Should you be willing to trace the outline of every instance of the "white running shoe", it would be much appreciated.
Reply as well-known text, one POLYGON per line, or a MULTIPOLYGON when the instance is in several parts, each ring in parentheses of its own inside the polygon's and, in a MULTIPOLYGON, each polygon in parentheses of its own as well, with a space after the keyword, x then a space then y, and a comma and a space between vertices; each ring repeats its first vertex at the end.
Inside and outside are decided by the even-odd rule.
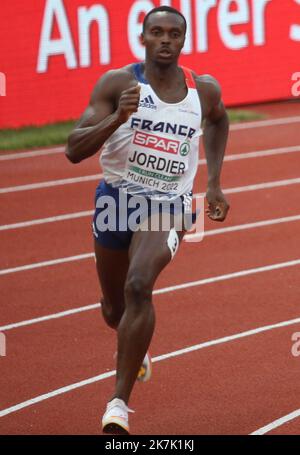
POLYGON ((129 434, 128 412, 134 412, 133 410, 129 409, 123 400, 118 398, 115 398, 107 404, 106 412, 104 414, 102 420, 102 429, 104 433, 109 434, 129 434))
POLYGON ((138 373, 137 380, 141 382, 145 382, 149 380, 151 378, 152 372, 152 362, 150 354, 147 352, 138 373))

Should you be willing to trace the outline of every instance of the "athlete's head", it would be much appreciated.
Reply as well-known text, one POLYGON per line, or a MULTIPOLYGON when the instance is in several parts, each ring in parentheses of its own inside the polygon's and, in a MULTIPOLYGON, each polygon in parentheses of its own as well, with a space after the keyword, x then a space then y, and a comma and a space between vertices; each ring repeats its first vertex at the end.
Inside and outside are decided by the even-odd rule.
POLYGON ((146 48, 146 57, 149 59, 154 60, 162 64, 169 64, 172 62, 177 60, 183 47, 185 39, 186 27, 187 27, 185 18, 179 11, 171 7, 166 6, 162 6, 157 8, 152 9, 146 16, 143 23, 143 31, 140 39, 146 48))

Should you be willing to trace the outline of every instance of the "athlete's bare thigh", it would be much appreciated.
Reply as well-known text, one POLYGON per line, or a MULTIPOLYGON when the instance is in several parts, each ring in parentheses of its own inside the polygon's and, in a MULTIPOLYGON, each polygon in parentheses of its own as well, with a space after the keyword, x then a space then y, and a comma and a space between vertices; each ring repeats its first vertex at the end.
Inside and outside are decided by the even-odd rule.
POLYGON ((128 273, 127 280, 137 279, 141 282, 151 291, 159 274, 170 261, 177 250, 181 241, 182 241, 185 231, 180 231, 176 232, 173 227, 166 231, 138 231, 134 233, 129 250, 129 259, 130 263, 128 273))

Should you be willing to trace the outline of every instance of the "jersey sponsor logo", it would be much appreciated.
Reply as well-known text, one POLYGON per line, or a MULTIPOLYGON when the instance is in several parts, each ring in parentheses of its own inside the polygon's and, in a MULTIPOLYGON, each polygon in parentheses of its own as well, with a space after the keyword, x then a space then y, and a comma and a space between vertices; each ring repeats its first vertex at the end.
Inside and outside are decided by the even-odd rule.
MULTIPOLYGON (((162 137, 142 132, 136 131, 134 136, 133 143, 153 150, 174 154, 178 154, 180 143, 179 141, 162 137)), ((185 145, 186 143, 182 144, 185 145)))
POLYGON ((139 107, 143 107, 152 109, 156 110, 157 108, 157 106, 155 104, 151 95, 149 95, 139 102, 139 107))
POLYGON ((158 132, 175 135, 184 137, 186 139, 192 139, 196 132, 194 128, 184 125, 166 122, 161 121, 157 123, 151 120, 143 119, 136 117, 131 117, 131 129, 135 129, 139 128, 140 130, 144 130, 152 132, 158 132))
POLYGON ((190 144, 188 142, 185 142, 181 145, 180 150, 180 155, 183 156, 187 156, 190 151, 190 144))

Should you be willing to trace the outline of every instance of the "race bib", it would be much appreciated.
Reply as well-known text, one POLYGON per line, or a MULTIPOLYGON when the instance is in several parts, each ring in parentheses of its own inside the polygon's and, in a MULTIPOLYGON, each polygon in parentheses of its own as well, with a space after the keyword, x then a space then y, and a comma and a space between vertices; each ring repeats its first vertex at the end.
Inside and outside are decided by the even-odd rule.
POLYGON ((188 169, 189 155, 191 148, 190 141, 186 139, 181 140, 162 133, 156 134, 139 130, 135 130, 130 145, 123 177, 126 181, 163 192, 168 193, 181 193, 185 175, 188 169))

